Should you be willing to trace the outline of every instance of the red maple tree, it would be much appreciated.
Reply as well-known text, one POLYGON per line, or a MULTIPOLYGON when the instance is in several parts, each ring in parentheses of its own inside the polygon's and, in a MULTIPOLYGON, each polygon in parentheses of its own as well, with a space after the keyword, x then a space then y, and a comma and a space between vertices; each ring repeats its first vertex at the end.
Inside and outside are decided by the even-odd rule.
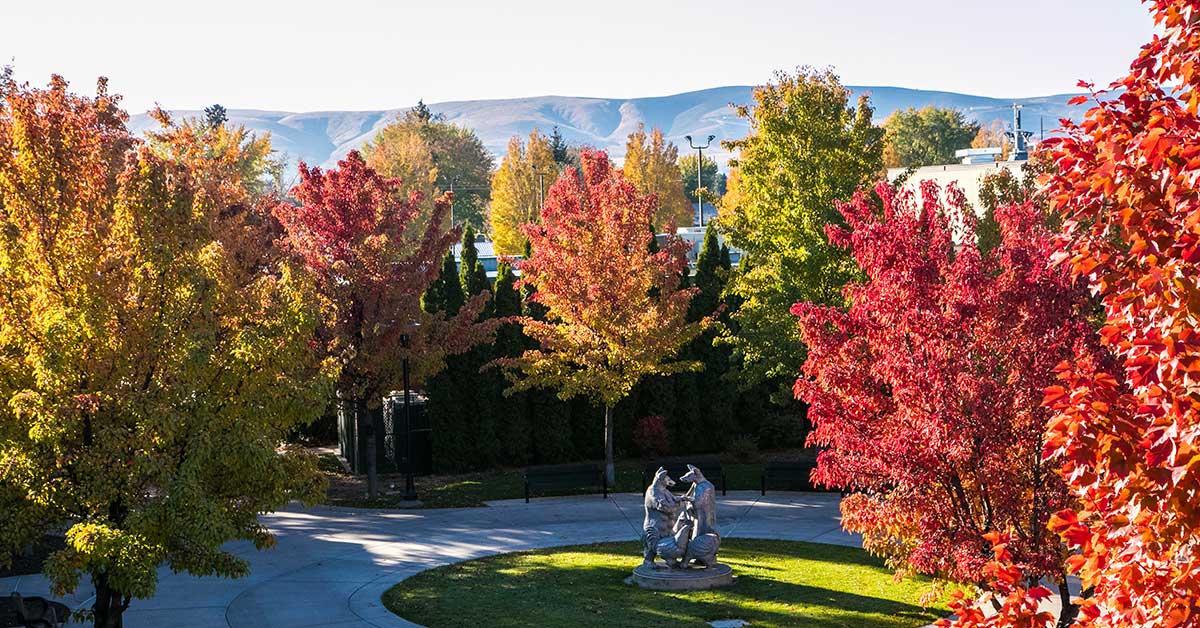
POLYGON ((687 313, 696 288, 680 288, 688 244, 672 234, 657 251, 650 250, 655 237, 650 228, 657 204, 653 195, 643 195, 612 166, 605 152, 587 150, 581 154, 581 170, 568 169, 550 189, 539 222, 522 228, 532 247, 532 256, 521 263, 522 284, 533 288, 532 300, 546 309, 545 320, 526 317, 520 319, 524 332, 539 345, 515 358, 497 360, 513 384, 513 391, 542 387, 557 389, 562 399, 583 396, 605 408, 605 446, 606 474, 610 483, 615 482, 613 409, 645 375, 666 375, 702 367, 698 362, 679 360, 679 349, 696 338, 710 321, 688 322, 687 313))
POLYGON ((1065 123, 1065 136, 1049 143, 1055 168, 1046 182, 1046 197, 1064 219, 1063 258, 1075 275, 1086 280, 1103 301, 1106 322, 1100 333, 1104 344, 1120 361, 1119 377, 1114 377, 1087 355, 1078 356, 1060 372, 1061 383, 1047 390, 1046 402, 1059 412, 1049 426, 1047 452, 1062 464, 1062 472, 1081 507, 1062 514, 1052 523, 1077 553, 1071 564, 1091 593, 1081 611, 1081 625, 1155 627, 1200 626, 1200 333, 1200 145, 1200 0, 1159 0, 1148 3, 1163 34, 1144 46, 1126 77, 1094 96, 1097 103, 1079 124, 1065 123))
POLYGON ((405 354, 412 359, 418 376, 438 370, 446 354, 462 352, 483 338, 491 327, 474 322, 487 301, 485 296, 476 297, 449 320, 423 311, 419 298, 438 274, 442 257, 458 236, 457 230, 444 228, 452 199, 449 193, 436 200, 429 220, 418 220, 424 200, 419 192, 403 198, 397 180, 383 176, 368 166, 357 151, 351 151, 334 169, 326 171, 299 164, 301 182, 290 192, 299 204, 280 202, 273 213, 284 227, 286 247, 303 259, 316 278, 328 315, 321 335, 329 353, 340 364, 339 391, 343 398, 375 406, 384 394, 399 387, 399 367, 405 354), (411 229, 421 221, 425 230, 411 229))
POLYGON ((847 309, 804 303, 793 306, 809 353, 794 393, 809 404, 810 444, 823 447, 813 480, 853 492, 842 503, 844 527, 863 535, 865 548, 884 556, 899 573, 916 572, 987 588, 994 541, 1002 535, 1007 553, 1003 564, 1025 579, 1066 582, 1063 543, 1046 528, 1051 514, 1069 505, 1069 495, 1053 466, 1042 458, 1044 428, 1050 412, 1041 405, 1042 390, 1053 382, 1055 365, 1069 356, 1092 350, 1094 333, 1086 322, 1087 295, 1062 269, 1052 266, 1053 235, 1045 226, 1044 213, 1031 203, 1000 207, 996 212, 1001 241, 988 252, 978 249, 974 218, 958 188, 922 183, 920 207, 912 193, 883 183, 876 186, 874 197, 862 190, 839 209, 848 227, 827 226, 830 242, 850 250, 867 279, 846 287, 847 309))

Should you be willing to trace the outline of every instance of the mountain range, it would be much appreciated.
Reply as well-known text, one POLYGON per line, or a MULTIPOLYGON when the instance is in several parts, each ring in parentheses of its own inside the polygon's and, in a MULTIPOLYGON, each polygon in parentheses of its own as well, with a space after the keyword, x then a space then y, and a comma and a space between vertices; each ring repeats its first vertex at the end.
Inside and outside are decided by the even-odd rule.
MULTIPOLYGON (((490 152, 499 159, 513 135, 527 136, 535 127, 548 135, 556 125, 569 142, 603 148, 618 162, 624 158, 626 136, 642 122, 648 128, 659 127, 684 155, 689 150, 686 135, 702 140, 711 134, 718 138, 709 152, 723 167, 730 155, 718 142, 747 135, 748 123, 735 115, 731 105, 752 103, 752 86, 726 86, 666 96, 627 99, 553 96, 432 103, 429 108, 448 122, 473 129, 490 152)), ((300 112, 228 109, 228 121, 271 134, 273 146, 290 160, 329 167, 351 150, 372 139, 379 130, 411 107, 384 110, 300 112)), ((1088 106, 1071 106, 1066 103, 1074 94, 1019 98, 992 98, 958 93, 883 86, 848 86, 852 92, 869 94, 877 123, 898 109, 930 105, 960 109, 968 118, 987 124, 997 119, 1010 124, 1013 104, 1022 104, 1023 128, 1037 133, 1057 128, 1059 118, 1079 119, 1088 106)), ((129 127, 138 132, 157 124, 146 114, 132 115, 129 127)), ((194 110, 171 111, 177 118, 203 114, 194 110)))

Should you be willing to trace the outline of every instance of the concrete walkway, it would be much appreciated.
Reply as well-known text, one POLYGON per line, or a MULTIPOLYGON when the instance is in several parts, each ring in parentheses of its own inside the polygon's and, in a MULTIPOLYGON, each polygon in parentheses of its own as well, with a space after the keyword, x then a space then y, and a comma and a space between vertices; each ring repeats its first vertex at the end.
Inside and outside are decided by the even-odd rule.
MULTIPOLYGON (((599 495, 536 499, 529 505, 520 500, 493 501, 485 508, 394 511, 322 507, 307 509, 296 507, 264 517, 264 522, 277 534, 276 548, 260 552, 247 543, 230 543, 229 550, 251 562, 250 576, 236 580, 175 574, 163 567, 156 596, 133 602, 126 614, 126 628, 212 627, 249 628, 355 627, 415 628, 382 607, 381 594, 400 580, 432 567, 493 554, 546 547, 639 538, 642 515, 641 495, 620 494, 604 500, 599 495)), ((764 498, 752 491, 735 491, 718 500, 718 529, 723 536, 796 540, 858 546, 861 540, 840 530, 838 494, 810 493, 773 493, 764 498)), ((48 585, 41 575, 0 579, 0 594, 48 595, 48 585)), ((90 585, 84 585, 74 596, 63 601, 73 607, 90 606, 90 585)))

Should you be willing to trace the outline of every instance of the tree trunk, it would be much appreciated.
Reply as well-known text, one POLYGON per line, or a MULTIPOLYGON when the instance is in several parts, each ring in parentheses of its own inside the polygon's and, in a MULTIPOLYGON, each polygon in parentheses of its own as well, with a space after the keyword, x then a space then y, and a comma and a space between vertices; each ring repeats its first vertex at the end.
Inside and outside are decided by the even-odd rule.
POLYGON ((357 400, 356 405, 356 418, 360 426, 360 434, 365 437, 366 449, 366 460, 368 483, 368 497, 373 500, 378 497, 378 482, 376 440, 375 427, 372 414, 368 409, 366 400, 357 400))
POLYGON ((615 472, 613 452, 614 429, 613 420, 613 410, 611 406, 605 406, 605 414, 604 418, 605 430, 605 472, 610 491, 615 489, 615 472))
POLYGON ((95 586, 95 601, 93 605, 94 628, 123 628, 123 613, 129 605, 129 598, 109 586, 106 577, 102 574, 92 574, 92 579, 95 586))
POLYGON ((1056 628, 1068 628, 1074 624, 1079 612, 1079 607, 1071 602, 1071 598, 1068 585, 1064 575, 1063 579, 1058 584, 1059 593, 1061 600, 1061 608, 1056 628))

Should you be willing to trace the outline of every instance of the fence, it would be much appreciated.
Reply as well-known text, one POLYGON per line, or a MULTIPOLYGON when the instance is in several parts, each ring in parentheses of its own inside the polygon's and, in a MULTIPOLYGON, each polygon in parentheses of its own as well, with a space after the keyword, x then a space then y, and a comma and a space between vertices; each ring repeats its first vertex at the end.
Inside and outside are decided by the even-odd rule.
POLYGON ((367 473, 369 461, 369 447, 374 444, 375 450, 376 470, 380 473, 400 473, 407 471, 405 456, 408 444, 405 439, 406 434, 411 441, 414 474, 422 475, 432 473, 431 427, 425 398, 414 395, 410 396, 411 425, 406 426, 403 393, 394 393, 384 399, 381 407, 370 409, 346 400, 339 401, 337 412, 339 447, 341 455, 348 461, 354 473, 367 473))

